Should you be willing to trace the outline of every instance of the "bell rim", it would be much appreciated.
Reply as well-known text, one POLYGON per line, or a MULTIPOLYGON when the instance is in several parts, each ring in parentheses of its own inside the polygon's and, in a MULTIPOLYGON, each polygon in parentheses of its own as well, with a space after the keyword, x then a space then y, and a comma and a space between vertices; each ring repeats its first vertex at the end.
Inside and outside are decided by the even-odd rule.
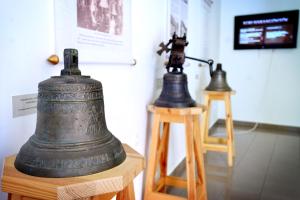
POLYGON ((223 92, 228 91, 228 92, 233 90, 229 87, 227 88, 212 88, 206 87, 205 90, 208 91, 218 91, 223 92))
POLYGON ((102 172, 113 168, 118 166, 124 162, 127 156, 125 152, 124 151, 124 155, 119 159, 115 159, 114 162, 106 163, 105 165, 101 165, 101 167, 97 166, 89 168, 85 168, 83 169, 89 172, 78 172, 78 169, 73 169, 65 170, 62 172, 50 169, 46 169, 33 167, 29 168, 25 165, 18 165, 15 161, 14 165, 17 170, 23 173, 31 176, 47 178, 63 178, 74 177, 90 175, 102 172))
POLYGON ((186 102, 180 101, 182 102, 177 101, 179 102, 172 101, 172 102, 165 100, 166 101, 158 99, 154 102, 154 105, 159 107, 174 108, 178 108, 195 107, 197 105, 196 100, 195 102, 192 98, 191 101, 186 102))
MULTIPOLYGON (((30 145, 31 145, 29 140, 22 146, 18 154, 14 163, 15 168, 21 172, 32 176, 52 178, 81 176, 86 175, 97 173, 110 169, 119 165, 126 159, 126 153, 121 143, 115 136, 111 135, 111 139, 104 143, 98 144, 98 146, 94 148, 87 149, 83 149, 75 151, 57 151, 54 149, 34 149, 34 155, 28 156, 28 150, 25 148, 31 148, 30 145), (79 161, 82 157, 85 161, 84 164, 93 166, 89 167, 85 166, 80 168, 72 167, 58 168, 54 167, 50 168, 48 164, 46 167, 41 167, 42 164, 46 165, 47 161, 52 167, 52 162, 57 163, 57 160, 62 163, 70 161, 70 162, 79 161), (106 161, 102 163, 97 164, 93 164, 95 160, 99 162, 102 162, 101 158, 102 158, 106 156, 112 159, 106 161), (37 161, 38 160, 42 160, 43 162, 38 163, 33 162, 33 157, 38 157, 37 161), (102 152, 102 154, 96 154, 96 152, 102 152), (84 158, 82 154, 87 154, 84 158), (51 154, 46 156, 47 153, 51 154), (92 163, 91 165, 88 162, 92 163), (67 155, 71 157, 65 156, 67 155)), ((55 166, 58 164, 54 164, 55 166)))

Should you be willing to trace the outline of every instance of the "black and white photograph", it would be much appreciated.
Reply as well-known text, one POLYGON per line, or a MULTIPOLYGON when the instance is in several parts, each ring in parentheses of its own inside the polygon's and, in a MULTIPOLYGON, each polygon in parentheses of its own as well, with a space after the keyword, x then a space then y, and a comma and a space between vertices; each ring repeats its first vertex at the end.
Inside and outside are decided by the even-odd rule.
POLYGON ((77 26, 83 28, 116 35, 121 35, 123 28, 123 0, 77 0, 77 26))
POLYGON ((126 0, 126 4, 124 4, 124 0, 87 0, 65 1, 55 0, 54 8, 55 14, 55 28, 56 50, 61 58, 64 46, 71 46, 79 49, 82 55, 81 56, 80 62, 87 63, 124 63, 129 64, 133 63, 131 47, 131 0, 126 0))

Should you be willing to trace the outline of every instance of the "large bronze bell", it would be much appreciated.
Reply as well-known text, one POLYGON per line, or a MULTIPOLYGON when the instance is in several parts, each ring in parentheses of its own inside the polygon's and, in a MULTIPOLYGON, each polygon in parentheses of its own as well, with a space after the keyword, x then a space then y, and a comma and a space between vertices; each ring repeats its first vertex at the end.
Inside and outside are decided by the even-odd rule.
POLYGON ((230 91, 232 90, 228 84, 226 80, 226 72, 222 70, 222 65, 219 63, 218 63, 215 71, 212 70, 212 68, 210 68, 211 80, 209 84, 205 89, 205 90, 212 91, 230 91))
POLYGON ((162 91, 158 99, 154 103, 154 105, 162 107, 169 107, 173 108, 182 107, 192 107, 196 105, 196 103, 191 97, 188 90, 187 77, 183 72, 183 66, 185 58, 184 47, 188 45, 185 34, 183 37, 179 37, 174 33, 172 38, 166 46, 162 43, 159 45, 163 48, 157 52, 160 54, 164 51, 168 51, 171 50, 171 55, 170 53, 169 61, 166 67, 168 72, 164 75, 163 80, 163 86, 162 91), (169 44, 173 44, 172 45, 171 49, 166 48, 169 44))
POLYGON ((115 167, 125 160, 126 154, 119 140, 113 136, 107 128, 105 120, 103 95, 101 82, 91 79, 90 76, 81 76, 81 72, 78 68, 78 53, 76 49, 64 49, 64 68, 61 72, 61 76, 54 76, 40 83, 39 84, 37 115, 37 121, 35 133, 22 147, 16 158, 15 167, 20 171, 29 175, 45 177, 67 177, 85 175, 103 171, 115 167))

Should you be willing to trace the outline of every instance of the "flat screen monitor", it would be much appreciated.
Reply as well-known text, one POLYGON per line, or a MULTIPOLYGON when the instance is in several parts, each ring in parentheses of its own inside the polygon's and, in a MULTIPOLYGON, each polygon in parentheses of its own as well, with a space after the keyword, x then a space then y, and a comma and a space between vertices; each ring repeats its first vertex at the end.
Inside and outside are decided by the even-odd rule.
POLYGON ((297 36, 298 26, 299 10, 292 10, 290 11, 277 12, 269 13, 253 14, 251 15, 235 16, 234 29, 234 49, 260 49, 283 48, 297 48, 297 36))

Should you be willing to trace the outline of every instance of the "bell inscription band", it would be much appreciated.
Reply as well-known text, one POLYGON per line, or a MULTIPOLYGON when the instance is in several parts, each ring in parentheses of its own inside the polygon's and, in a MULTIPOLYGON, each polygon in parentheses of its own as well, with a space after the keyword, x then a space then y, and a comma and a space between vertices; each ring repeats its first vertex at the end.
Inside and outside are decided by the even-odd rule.
POLYGON ((215 71, 213 71, 212 66, 210 66, 210 70, 211 80, 209 84, 205 89, 209 91, 230 91, 232 90, 228 84, 226 78, 226 72, 222 70, 222 65, 218 63, 215 71))
POLYGON ((186 40, 186 36, 178 37, 174 32, 172 39, 169 40, 168 44, 164 45, 162 42, 160 45, 161 49, 157 52, 160 56, 164 50, 167 52, 171 50, 171 52, 168 63, 166 67, 168 73, 165 74, 163 78, 163 86, 162 91, 158 99, 153 104, 160 107, 168 107, 172 108, 181 107, 192 107, 196 105, 196 103, 191 97, 188 90, 187 77, 183 72, 183 66, 185 59, 184 48, 189 44, 186 40), (167 48, 171 43, 172 45, 171 49, 167 48))
POLYGON ((125 160, 126 154, 119 140, 111 134, 107 128, 105 119, 102 86, 101 82, 91 79, 90 76, 81 76, 81 72, 78 68, 78 53, 76 49, 64 49, 64 68, 61 72, 61 76, 55 76, 39 83, 36 129, 34 135, 23 145, 18 154, 15 163, 15 167, 20 171, 29 175, 45 177, 68 177, 86 175, 103 171, 115 167, 125 160))

